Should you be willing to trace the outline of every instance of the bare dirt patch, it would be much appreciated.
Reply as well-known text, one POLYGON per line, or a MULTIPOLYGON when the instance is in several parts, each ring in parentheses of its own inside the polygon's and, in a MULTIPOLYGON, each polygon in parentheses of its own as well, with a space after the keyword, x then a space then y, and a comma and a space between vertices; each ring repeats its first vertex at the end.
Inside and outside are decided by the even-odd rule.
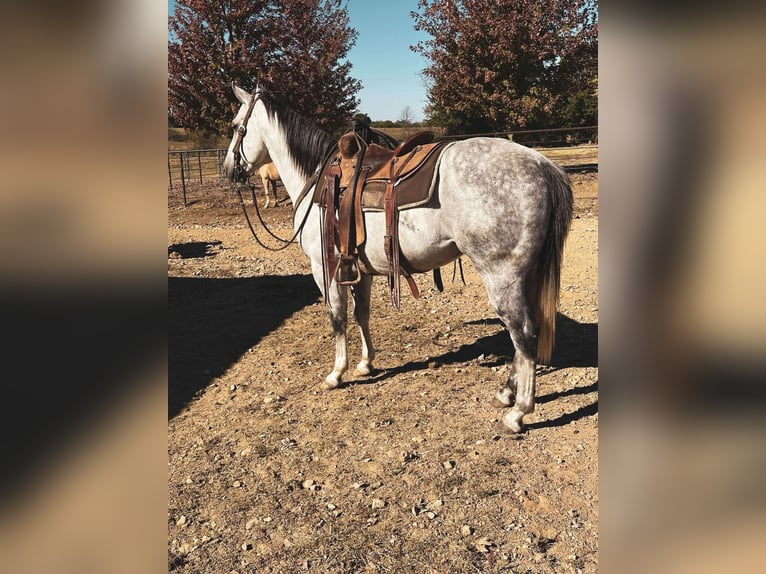
MULTIPOLYGON (((186 573, 343 572, 597 572, 598 380, 597 351, 598 295, 598 174, 573 174, 576 212, 565 253, 556 349, 551 364, 538 367, 537 410, 526 418, 529 432, 516 439, 496 431, 503 412, 488 402, 505 378, 513 351, 510 339, 494 317, 480 280, 468 261, 464 261, 467 285, 451 281, 452 268, 444 268, 445 293, 435 291, 428 276, 420 276, 421 300, 404 294, 400 313, 391 307, 383 279, 374 281, 371 329, 378 352, 375 375, 356 379, 349 373, 345 387, 324 393, 317 386, 332 367, 333 343, 325 309, 311 277, 307 260, 297 245, 275 255, 255 245, 229 188, 200 190, 186 209, 177 194, 170 195, 168 215, 170 336, 169 436, 169 571, 186 573)), ((282 236, 290 236, 292 210, 288 203, 265 212, 267 220, 282 236)), ((353 320, 349 330, 352 365, 360 352, 353 320)))

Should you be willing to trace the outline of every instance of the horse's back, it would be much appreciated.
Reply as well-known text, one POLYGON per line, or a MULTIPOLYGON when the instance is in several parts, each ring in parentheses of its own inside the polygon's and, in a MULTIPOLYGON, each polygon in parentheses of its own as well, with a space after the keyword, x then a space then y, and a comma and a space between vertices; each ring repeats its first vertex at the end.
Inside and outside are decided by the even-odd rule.
POLYGON ((478 137, 455 142, 445 151, 442 161, 442 176, 446 172, 451 172, 473 187, 478 186, 500 190, 510 190, 517 194, 534 193, 533 189, 521 189, 523 183, 533 183, 545 177, 544 172, 550 168, 555 168, 554 164, 540 152, 509 140, 497 138, 478 137))

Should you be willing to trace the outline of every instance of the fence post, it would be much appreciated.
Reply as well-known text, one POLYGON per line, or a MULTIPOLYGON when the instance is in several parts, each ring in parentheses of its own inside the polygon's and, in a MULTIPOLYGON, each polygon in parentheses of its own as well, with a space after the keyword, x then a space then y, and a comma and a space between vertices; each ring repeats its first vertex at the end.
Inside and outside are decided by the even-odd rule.
POLYGON ((184 207, 187 207, 186 184, 184 170, 185 172, 184 159, 184 152, 181 152, 180 156, 179 154, 181 173, 181 180, 183 193, 183 197, 184 207))
POLYGON ((175 167, 173 157, 177 158, 177 164, 180 171, 180 181, 183 197, 184 206, 188 208, 187 179, 191 186, 192 179, 196 180, 196 176, 191 172, 196 171, 201 185, 204 185, 206 178, 215 177, 205 170, 212 170, 213 166, 207 166, 208 162, 215 161, 219 184, 226 180, 224 165, 228 150, 217 148, 218 149, 195 150, 168 150, 168 190, 172 191, 179 180, 179 176, 173 173, 175 167), (197 154, 197 167, 195 171, 191 160, 191 154, 197 154), (204 158, 206 166, 201 165, 204 158))

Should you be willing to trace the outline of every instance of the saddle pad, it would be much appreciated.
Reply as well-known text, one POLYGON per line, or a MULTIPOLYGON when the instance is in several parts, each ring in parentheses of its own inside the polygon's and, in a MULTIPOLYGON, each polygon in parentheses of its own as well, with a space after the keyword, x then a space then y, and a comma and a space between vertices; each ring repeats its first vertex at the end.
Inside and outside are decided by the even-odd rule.
MULTIPOLYGON (((442 154, 449 144, 438 143, 433 144, 426 157, 415 170, 407 171, 402 177, 397 187, 396 204, 399 211, 424 205, 430 201, 437 182, 438 166, 442 154)), ((384 200, 385 202, 386 180, 373 179, 368 181, 363 190, 361 201, 363 211, 385 211, 384 200)))
MULTIPOLYGON (((397 192, 397 206, 399 210, 414 208, 424 205, 430 201, 437 182, 438 167, 442 153, 453 144, 440 142, 436 144, 429 144, 426 156, 420 164, 413 165, 411 169, 406 169, 399 184, 397 192)), ((362 193, 361 204, 364 211, 385 211, 384 201, 385 197, 386 180, 375 178, 367 181, 362 193)), ((325 178, 331 167, 329 163, 322 168, 313 193, 312 200, 314 204, 321 204, 320 194, 325 182, 325 178)), ((387 169, 380 169, 378 173, 388 173, 387 169)))

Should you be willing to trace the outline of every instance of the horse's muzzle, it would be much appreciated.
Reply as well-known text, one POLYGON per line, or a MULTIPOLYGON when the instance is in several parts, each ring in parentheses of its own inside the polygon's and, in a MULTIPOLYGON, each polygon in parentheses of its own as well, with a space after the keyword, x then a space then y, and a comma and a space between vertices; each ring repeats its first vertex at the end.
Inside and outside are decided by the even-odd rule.
POLYGON ((231 178, 233 182, 238 183, 244 183, 247 179, 247 174, 245 170, 238 164, 234 166, 233 174, 231 178))
POLYGON ((228 156, 223 165, 224 174, 229 181, 236 183, 241 183, 246 181, 248 177, 246 171, 234 157, 228 156))

